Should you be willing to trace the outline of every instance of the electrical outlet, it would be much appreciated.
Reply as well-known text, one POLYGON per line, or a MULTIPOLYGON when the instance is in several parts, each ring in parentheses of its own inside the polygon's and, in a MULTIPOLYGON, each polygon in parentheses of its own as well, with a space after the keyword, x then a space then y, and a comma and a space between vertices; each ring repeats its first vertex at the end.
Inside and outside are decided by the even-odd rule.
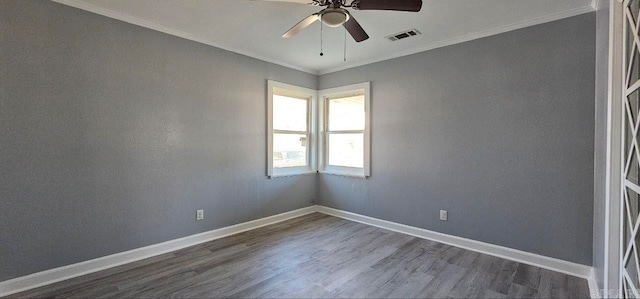
POLYGON ((204 218, 204 210, 200 209, 202 210, 198 210, 197 209, 196 218, 197 221, 205 219, 204 218))
POLYGON ((443 221, 447 221, 448 219, 448 212, 445 210, 440 210, 440 220, 443 221))

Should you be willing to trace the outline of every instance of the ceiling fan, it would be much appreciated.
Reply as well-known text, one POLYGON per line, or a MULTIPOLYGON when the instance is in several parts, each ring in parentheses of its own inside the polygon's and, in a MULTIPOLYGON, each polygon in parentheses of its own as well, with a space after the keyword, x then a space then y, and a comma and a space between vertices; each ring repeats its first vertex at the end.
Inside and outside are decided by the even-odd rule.
POLYGON ((313 5, 316 6, 326 7, 319 12, 311 15, 294 26, 281 37, 288 38, 295 36, 306 27, 319 20, 324 24, 330 27, 335 27, 344 26, 356 42, 361 42, 369 38, 367 33, 349 12, 344 8, 351 8, 355 10, 385 10, 398 11, 417 12, 421 10, 422 4, 422 0, 354 0, 347 4, 345 0, 261 0, 264 1, 269 1, 288 2, 313 5))

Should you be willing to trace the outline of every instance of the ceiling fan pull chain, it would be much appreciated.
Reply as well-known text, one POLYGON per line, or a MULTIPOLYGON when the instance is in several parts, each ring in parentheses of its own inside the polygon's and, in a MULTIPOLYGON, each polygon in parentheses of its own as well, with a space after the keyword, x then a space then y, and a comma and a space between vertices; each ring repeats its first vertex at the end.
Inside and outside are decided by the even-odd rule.
POLYGON ((344 52, 343 61, 346 62, 347 60, 346 56, 347 54, 347 44, 346 46, 347 40, 347 31, 345 27, 344 32, 344 52))
POLYGON ((320 52, 320 56, 323 56, 323 30, 322 15, 320 15, 320 46, 321 50, 320 52))

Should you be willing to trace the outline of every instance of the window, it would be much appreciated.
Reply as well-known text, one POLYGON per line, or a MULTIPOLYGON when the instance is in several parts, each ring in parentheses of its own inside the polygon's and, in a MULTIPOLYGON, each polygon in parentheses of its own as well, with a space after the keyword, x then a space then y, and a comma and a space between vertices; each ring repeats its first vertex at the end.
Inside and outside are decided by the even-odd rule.
POLYGON ((342 87, 320 91, 321 126, 320 171, 326 173, 363 177, 370 176, 370 118, 369 111, 370 83, 365 83, 342 87))
POLYGON ((267 176, 272 177, 294 175, 315 172, 315 122, 315 105, 316 91, 269 80, 268 85, 268 153, 268 163, 267 176))
POLYGON ((311 173, 319 171, 324 173, 359 177, 366 177, 370 175, 370 82, 319 91, 309 89, 268 80, 267 173, 269 177, 287 176, 311 173))

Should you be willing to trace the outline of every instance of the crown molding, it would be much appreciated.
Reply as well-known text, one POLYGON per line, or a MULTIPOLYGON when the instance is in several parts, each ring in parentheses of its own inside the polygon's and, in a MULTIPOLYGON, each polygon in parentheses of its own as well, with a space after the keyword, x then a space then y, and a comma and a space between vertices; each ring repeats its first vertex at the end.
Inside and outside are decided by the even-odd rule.
POLYGON ((532 26, 554 21, 579 15, 595 11, 592 4, 574 9, 548 15, 508 25, 474 33, 447 40, 432 43, 419 47, 404 51, 400 51, 390 55, 383 56, 373 59, 366 60, 324 69, 321 69, 317 74, 322 75, 383 61, 410 55, 460 43, 482 38, 507 32, 532 26))
POLYGON ((200 43, 253 58, 292 69, 316 75, 319 73, 315 70, 305 68, 268 58, 258 54, 222 45, 213 40, 205 38, 179 30, 165 26, 123 13, 104 8, 78 0, 51 0, 51 1, 72 7, 90 12, 128 23, 157 31, 182 38, 200 43))
POLYGON ((51 1, 83 10, 146 28, 229 51, 292 69, 315 75, 322 75, 370 64, 414 54, 482 38, 553 21, 591 12, 597 9, 600 3, 600 0, 592 0, 591 4, 586 6, 511 24, 450 39, 427 44, 427 45, 376 58, 317 70, 306 68, 265 57, 255 53, 238 49, 220 44, 216 41, 165 26, 123 13, 104 8, 78 0, 51 0, 51 1))

